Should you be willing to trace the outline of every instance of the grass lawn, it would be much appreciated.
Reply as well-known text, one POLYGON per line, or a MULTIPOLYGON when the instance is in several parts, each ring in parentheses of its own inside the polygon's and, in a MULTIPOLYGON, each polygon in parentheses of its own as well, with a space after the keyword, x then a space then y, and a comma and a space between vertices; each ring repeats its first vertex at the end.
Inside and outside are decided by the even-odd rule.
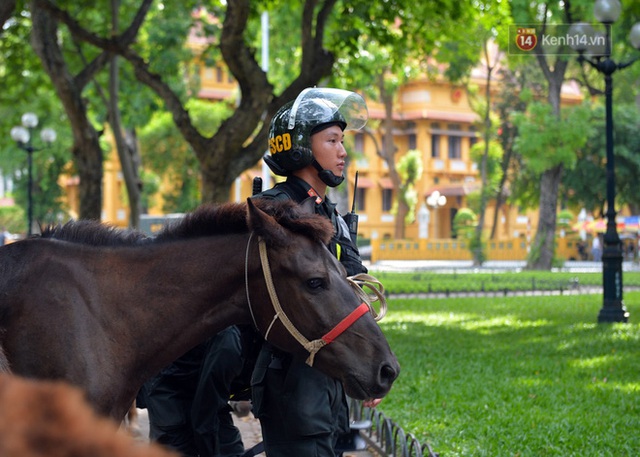
POLYGON ((381 325, 404 369, 391 392, 378 408, 407 431, 428 442, 442 457, 463 456, 640 456, 640 296, 640 292, 625 293, 625 304, 632 316, 629 324, 597 324, 597 316, 602 304, 602 295, 425 299, 390 300, 388 313, 381 325))
MULTIPOLYGON (((392 294, 406 293, 444 292, 449 291, 454 292, 503 291, 558 290, 562 289, 566 290, 584 286, 602 286, 602 272, 577 273, 572 272, 528 271, 509 271, 493 273, 467 271, 466 272, 452 273, 442 273, 431 271, 408 273, 373 271, 372 274, 383 283, 387 291, 392 294)), ((625 286, 636 288, 640 287, 640 271, 624 272, 623 279, 625 286)))

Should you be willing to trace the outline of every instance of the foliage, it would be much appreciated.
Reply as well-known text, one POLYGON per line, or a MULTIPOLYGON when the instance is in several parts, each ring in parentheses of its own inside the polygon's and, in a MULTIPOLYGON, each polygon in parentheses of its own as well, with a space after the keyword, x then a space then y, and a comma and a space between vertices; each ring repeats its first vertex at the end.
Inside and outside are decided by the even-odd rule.
POLYGON ((3 228, 12 233, 23 233, 26 229, 26 216, 25 212, 21 207, 15 206, 5 206, 0 208, 0 229, 3 228))
MULTIPOLYGON (((381 326, 403 369, 392 390, 377 408, 423 442, 427 440, 439 455, 456 456, 511 455, 568 456, 635 455, 640 445, 640 439, 635 432, 640 424, 640 407, 637 401, 640 340, 640 325, 636 323, 604 325, 595 323, 602 299, 598 294, 566 297, 535 297, 430 299, 391 300, 389 311, 381 326)), ((640 300, 640 293, 629 293, 631 304, 640 300)), ((631 316, 640 311, 636 305, 630 308, 631 316)))
POLYGON ((472 236, 469 242, 469 249, 473 256, 474 260, 477 264, 481 265, 487 260, 486 247, 486 243, 485 239, 481 236, 472 236))
POLYGON ((562 108, 560 119, 553 113, 553 109, 548 103, 534 102, 529 104, 526 113, 515 113, 513 119, 519 131, 519 135, 515 143, 515 148, 525 158, 527 165, 535 172, 540 174, 544 171, 557 165, 562 165, 567 168, 573 168, 577 160, 576 151, 585 146, 587 140, 589 112, 588 107, 580 107, 562 108))
POLYGON ((456 213, 453 220, 453 226, 452 228, 456 238, 470 239, 473 233, 474 228, 477 223, 477 217, 473 210, 469 208, 460 208, 456 213))
MULTIPOLYGON (((606 194, 606 163, 605 118, 604 107, 599 103, 594 105, 591 115, 591 127, 586 145, 577 151, 578 160, 574 170, 569 170, 563 180, 564 193, 567 197, 567 202, 574 207, 583 207, 596 214, 603 214, 606 194)), ((640 139, 637 134, 638 125, 640 125, 640 112, 634 104, 624 103, 614 105, 613 114, 614 144, 617 204, 622 205, 626 204, 634 208, 634 214, 640 209, 640 184, 637 177, 640 173, 640 157, 637 152, 640 148, 640 139)))
MULTIPOLYGON (((64 189, 59 182, 60 175, 66 170, 69 158, 69 152, 59 142, 65 142, 64 131, 53 144, 45 147, 37 136, 31 140, 35 150, 32 154, 32 209, 34 222, 41 225, 56 224, 68 220, 69 214, 64 189)), ((25 232, 27 227, 26 217, 28 209, 28 154, 15 144, 10 144, 0 156, 3 163, 2 173, 7 181, 11 183, 11 195, 14 199, 17 206, 21 208, 20 214, 24 215, 22 226, 17 232, 25 232)), ((39 134, 39 129, 32 131, 32 135, 39 134)), ((47 122, 46 118, 40 122, 47 122)), ((43 124, 47 127, 51 124, 43 124)))
POLYGON ((397 189, 393 209, 396 215, 395 238, 404 238, 404 224, 415 220, 416 204, 410 204, 414 199, 412 190, 404 188, 397 173, 395 156, 397 151, 392 132, 394 127, 393 104, 402 84, 415 77, 436 77, 445 74, 450 78, 459 78, 461 73, 468 74, 473 64, 479 60, 479 49, 477 41, 462 40, 464 51, 449 54, 442 52, 448 44, 460 42, 458 30, 474 23, 475 10, 468 0, 456 2, 447 0, 443 2, 431 1, 417 2, 402 0, 394 0, 387 2, 345 2, 339 15, 341 32, 330 34, 332 46, 340 50, 331 79, 333 85, 360 88, 369 98, 382 104, 386 115, 381 123, 383 133, 381 147, 376 146, 378 154, 387 164, 390 177, 397 189), (430 13, 434 10, 440 11, 436 21, 430 13), (446 71, 455 66, 456 76, 446 71), (440 65, 432 65, 436 56, 440 65))
POLYGON ((415 219, 415 210, 418 204, 418 194, 415 188, 415 183, 419 180, 423 173, 422 152, 414 149, 410 150, 399 159, 396 165, 396 168, 401 179, 400 198, 404 199, 409 211, 406 216, 406 223, 412 223, 415 219))
POLYGON ((571 226, 574 216, 573 212, 567 209, 564 209, 560 211, 559 210, 557 222, 558 227, 562 228, 566 228, 571 227, 571 226))
POLYGON ((67 119, 54 92, 50 81, 40 67, 40 62, 28 43, 31 24, 30 16, 25 12, 13 16, 11 20, 6 23, 0 43, 0 77, 5 88, 0 94, 0 128, 5 134, 0 136, 0 171, 5 181, 14 184, 8 186, 16 203, 22 211, 7 210, 15 214, 23 214, 22 222, 10 231, 25 232, 26 228, 28 174, 27 169, 27 153, 16 145, 9 134, 11 128, 21 124, 21 115, 27 112, 34 112, 39 117, 39 125, 32 133, 32 146, 37 149, 33 154, 33 209, 34 221, 45 224, 58 222, 67 218, 67 210, 62 201, 64 191, 58 183, 58 179, 70 157, 70 130, 67 119), (57 140, 52 146, 44 148, 39 136, 41 127, 53 128, 57 134, 57 140))
MULTIPOLYGON (((502 159, 504 152, 500 143, 496 140, 489 141, 489 146, 486 164, 487 180, 486 187, 482 190, 488 195, 494 195, 497 191, 502 178, 503 171, 501 167, 502 159)), ((480 140, 471 147, 470 156, 476 164, 480 164, 485 148, 485 142, 480 140)))
MULTIPOLYGON (((165 112, 156 112, 139 134, 140 149, 147 175, 153 183, 153 176, 163 176, 165 185, 162 196, 164 200, 163 212, 167 213, 191 211, 200 203, 199 186, 199 165, 193 151, 184 139, 178 133, 169 113, 165 112)), ((231 108, 227 102, 215 102, 193 99, 187 105, 194 124, 204 135, 210 135, 215 132, 222 121, 231 112, 231 108)))

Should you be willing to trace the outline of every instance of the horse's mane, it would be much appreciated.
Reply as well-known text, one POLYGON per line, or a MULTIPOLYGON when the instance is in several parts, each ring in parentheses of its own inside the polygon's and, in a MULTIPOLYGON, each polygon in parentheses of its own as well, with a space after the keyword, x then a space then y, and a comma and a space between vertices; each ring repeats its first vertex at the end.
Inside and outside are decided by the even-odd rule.
MULTIPOLYGON (((131 229, 122 229, 90 220, 71 221, 63 225, 51 226, 44 229, 41 238, 53 239, 97 246, 128 246, 145 244, 153 242, 159 243, 191 238, 248 232, 247 203, 225 203, 223 204, 204 204, 178 221, 168 224, 154 237, 147 236, 144 232, 131 229)), ((295 233, 303 235, 326 244, 333 233, 333 227, 327 218, 314 214, 308 214, 295 202, 288 200, 283 201, 262 199, 251 200, 256 206, 274 217, 280 225, 295 233)))
POLYGON ((142 244, 152 240, 144 232, 131 229, 122 229, 117 227, 104 224, 94 220, 80 220, 67 222, 63 225, 49 226, 42 231, 41 238, 54 239, 97 246, 128 246, 142 244))
MULTIPOLYGON (((235 233, 243 233, 249 230, 247 218, 247 203, 225 203, 223 204, 205 204, 188 214, 182 219, 166 226, 157 234, 156 241, 160 242, 181 239, 235 233)), ((290 200, 252 199, 253 204, 276 219, 279 224, 292 232, 306 236, 326 244, 333 234, 333 227, 329 220, 322 216, 305 212, 300 205, 290 200)))

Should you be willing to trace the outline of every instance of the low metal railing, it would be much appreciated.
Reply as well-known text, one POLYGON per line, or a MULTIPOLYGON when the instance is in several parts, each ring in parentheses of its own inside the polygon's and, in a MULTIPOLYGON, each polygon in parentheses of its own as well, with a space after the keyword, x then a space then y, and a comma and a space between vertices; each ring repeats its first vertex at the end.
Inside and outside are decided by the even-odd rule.
POLYGON ((364 407, 361 401, 357 400, 351 399, 350 404, 350 415, 352 421, 361 422, 366 422, 368 426, 360 431, 361 436, 367 441, 370 451, 380 456, 391 457, 439 457, 439 454, 434 452, 430 445, 427 442, 421 443, 417 437, 411 433, 405 432, 400 426, 377 409, 373 408, 364 407))

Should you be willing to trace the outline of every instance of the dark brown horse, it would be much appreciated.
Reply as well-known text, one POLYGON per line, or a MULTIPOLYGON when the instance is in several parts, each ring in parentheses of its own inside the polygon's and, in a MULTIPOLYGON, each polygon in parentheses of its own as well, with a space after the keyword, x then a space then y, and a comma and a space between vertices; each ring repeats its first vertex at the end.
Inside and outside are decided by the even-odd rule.
POLYGON ((399 372, 398 363, 376 322, 350 284, 342 267, 325 246, 333 230, 327 220, 289 202, 254 202, 201 207, 152 239, 134 231, 122 231, 85 221, 46 230, 42 236, 0 247, 0 343, 13 373, 29 377, 66 380, 82 388, 98 411, 121 421, 143 382, 199 342, 232 324, 253 324, 276 346, 305 358, 316 351, 314 367, 342 381, 349 396, 360 399, 385 396, 399 372), (282 310, 275 315, 273 299, 281 298, 282 310), (314 340, 312 346, 301 347, 306 339, 314 340))

